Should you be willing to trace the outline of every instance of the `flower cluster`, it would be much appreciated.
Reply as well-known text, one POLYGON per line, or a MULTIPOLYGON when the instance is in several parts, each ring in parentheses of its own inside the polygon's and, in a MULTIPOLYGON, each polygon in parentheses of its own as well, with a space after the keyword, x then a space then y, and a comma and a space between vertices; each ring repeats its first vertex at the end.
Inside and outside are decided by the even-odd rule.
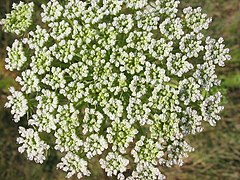
POLYGON ((27 4, 20 2, 19 4, 13 3, 11 13, 6 15, 6 19, 2 19, 0 22, 0 26, 2 23, 4 26, 3 28, 5 32, 15 33, 15 34, 19 35, 25 32, 32 24, 32 16, 34 9, 34 5, 32 2, 27 4))
POLYGON ((45 143, 39 136, 39 133, 33 129, 32 128, 26 129, 23 127, 19 127, 19 132, 21 136, 17 138, 17 143, 22 145, 18 148, 18 150, 21 154, 22 153, 25 151, 26 151, 28 159, 30 160, 34 160, 37 163, 44 163, 42 162, 46 159, 45 154, 50 147, 50 146, 45 143))
POLYGON ((16 122, 20 121, 20 118, 24 116, 28 111, 29 110, 28 103, 28 102, 24 94, 20 91, 16 91, 13 86, 9 90, 11 94, 12 95, 7 97, 8 101, 5 105, 5 107, 10 108, 11 108, 11 112, 13 115, 13 120, 16 122))
POLYGON ((13 43, 11 48, 9 47, 8 46, 6 50, 8 51, 7 55, 8 55, 6 59, 5 60, 6 64, 5 68, 11 70, 11 71, 16 70, 21 70, 27 61, 26 52, 26 50, 25 50, 22 42, 16 39, 13 43))
POLYGON ((106 171, 107 175, 107 176, 118 175, 120 177, 124 176, 123 175, 122 173, 126 171, 128 169, 126 168, 129 163, 129 160, 125 158, 121 155, 116 152, 109 152, 106 157, 104 161, 104 159, 100 159, 99 163, 100 163, 102 168, 106 171))
POLYGON ((216 91, 216 87, 220 85, 216 72, 217 66, 224 66, 225 61, 230 60, 229 50, 224 46, 222 37, 217 40, 205 36, 201 31, 207 29, 211 20, 207 15, 201 12, 201 8, 185 8, 182 13, 177 11, 180 1, 176 0, 120 0, 69 0, 65 1, 51 0, 42 6, 41 16, 42 24, 30 26, 33 5, 21 3, 18 5, 14 4, 12 13, 1 21, 6 31, 19 34, 26 30, 24 37, 14 41, 13 46, 7 48, 6 68, 12 71, 17 70, 22 72, 16 79, 22 89, 18 91, 10 87, 12 95, 8 97, 6 107, 10 108, 16 122, 26 115, 29 128, 19 128, 21 136, 17 141, 22 145, 19 149, 20 153, 26 151, 29 159, 41 164, 46 158, 47 150, 51 147, 65 155, 57 166, 67 173, 67 178, 76 174, 78 178, 91 175, 91 170, 87 163, 98 161, 108 176, 115 176, 119 179, 165 179, 158 167, 163 166, 182 165, 184 159, 193 149, 186 141, 186 135, 199 133, 203 130, 202 123, 207 120, 213 127, 220 118, 219 114, 223 108, 221 104, 221 93, 216 91), (51 138, 42 139, 47 133, 51 138))
POLYGON ((89 163, 83 159, 81 159, 78 155, 71 153, 73 152, 68 152, 65 156, 61 158, 61 162, 57 164, 57 168, 61 169, 66 172, 67 172, 67 178, 69 178, 75 174, 77 174, 78 179, 80 179, 84 176, 88 176, 90 175, 90 171, 87 168, 87 164, 89 163))

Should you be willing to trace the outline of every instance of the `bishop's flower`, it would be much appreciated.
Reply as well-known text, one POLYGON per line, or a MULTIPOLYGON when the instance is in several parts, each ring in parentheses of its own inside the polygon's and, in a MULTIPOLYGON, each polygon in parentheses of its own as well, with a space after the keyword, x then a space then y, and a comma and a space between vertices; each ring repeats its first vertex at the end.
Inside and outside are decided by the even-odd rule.
POLYGON ((34 13, 33 3, 25 3, 13 4, 13 11, 0 21, 4 31, 15 33, 19 35, 10 47, 7 47, 6 69, 19 71, 16 80, 19 84, 19 90, 10 87, 10 95, 7 99, 6 107, 10 108, 15 122, 26 119, 28 128, 19 127, 20 137, 16 140, 20 145, 19 149, 21 153, 26 152, 28 159, 41 163, 48 158, 47 155, 50 148, 62 157, 56 167, 67 173, 68 178, 75 175, 79 178, 96 174, 96 167, 102 168, 107 175, 120 180, 149 179, 166 179, 158 167, 163 166, 183 165, 185 157, 194 150, 186 140, 188 135, 202 132, 205 121, 214 127, 220 119, 220 112, 224 109, 221 102, 222 94, 216 90, 220 83, 217 74, 216 68, 224 66, 226 61, 230 60, 229 49, 225 47, 223 38, 215 39, 205 35, 211 20, 200 8, 187 7, 180 11, 179 0, 84 0, 49 0, 46 4, 42 4, 40 14, 34 13), (40 18, 40 23, 33 22, 33 14, 40 18))

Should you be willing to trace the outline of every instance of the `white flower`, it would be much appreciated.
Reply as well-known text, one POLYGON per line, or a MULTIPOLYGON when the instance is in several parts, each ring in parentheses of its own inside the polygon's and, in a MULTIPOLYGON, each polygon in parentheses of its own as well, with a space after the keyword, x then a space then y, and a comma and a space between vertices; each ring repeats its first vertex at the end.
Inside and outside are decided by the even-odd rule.
POLYGON ((191 8, 193 7, 189 7, 184 9, 183 8, 183 12, 185 16, 186 26, 189 28, 190 28, 196 33, 200 32, 203 29, 208 29, 208 27, 212 20, 211 18, 207 18, 207 14, 202 14, 201 11, 202 9, 199 7, 195 9, 191 8))
MULTIPOLYGON (((65 41, 67 40, 62 40, 57 44, 59 45, 55 44, 51 47, 49 47, 49 49, 54 57, 60 61, 66 63, 68 63, 72 61, 75 54, 75 41, 71 40, 65 41)), ((60 34, 62 34, 61 32, 60 34)))
POLYGON ((162 138, 163 139, 167 140, 171 139, 171 140, 183 138, 183 134, 179 131, 181 131, 181 126, 179 126, 180 120, 177 113, 172 113, 166 112, 159 115, 160 114, 154 114, 152 123, 150 126, 151 138, 156 139, 162 138))
POLYGON ((56 89, 63 88, 65 87, 66 81, 64 78, 64 73, 65 73, 61 68, 57 67, 52 67, 51 70, 51 74, 47 74, 42 80, 41 82, 49 86, 54 90, 56 89))
POLYGON ((114 16, 113 21, 112 23, 113 27, 117 30, 117 32, 126 34, 132 29, 134 25, 134 20, 133 22, 132 15, 130 14, 127 15, 123 14, 119 15, 121 16, 115 17, 114 16))
POLYGON ((123 106, 121 101, 120 100, 111 98, 108 102, 103 109, 103 112, 108 116, 110 120, 116 120, 120 118, 121 117, 122 117, 123 110, 123 106))
POLYGON ((57 164, 57 168, 61 169, 66 172, 67 172, 67 176, 65 177, 69 178, 73 176, 75 174, 77 175, 78 179, 80 179, 84 176, 90 176, 91 173, 90 172, 87 168, 87 161, 86 161, 78 156, 78 155, 71 152, 68 152, 65 156, 61 158, 61 162, 57 164))
POLYGON ((113 144, 112 149, 113 151, 117 151, 117 150, 122 153, 126 153, 126 149, 133 140, 135 136, 138 132, 138 130, 131 126, 131 125, 126 119, 121 121, 117 120, 116 120, 111 123, 111 127, 107 128, 107 134, 106 136, 108 140, 108 142, 113 144))
POLYGON ((181 112, 181 107, 179 106, 180 104, 178 96, 179 96, 179 90, 169 86, 170 85, 160 86, 162 85, 157 85, 153 90, 150 97, 149 98, 149 104, 152 105, 153 108, 160 110, 164 113, 168 111, 173 112, 181 112))
POLYGON ((100 131, 101 125, 103 121, 103 117, 104 118, 103 114, 98 111, 97 111, 94 109, 92 109, 86 108, 84 112, 83 123, 82 128, 83 126, 83 133, 86 134, 88 132, 93 132, 98 133, 100 131))
POLYGON ((222 96, 220 92, 217 92, 215 95, 207 97, 203 102, 201 106, 201 111, 203 116, 203 120, 207 121, 209 122, 211 126, 215 126, 217 121, 221 119, 219 115, 219 113, 225 108, 222 106, 220 106, 221 98, 222 96))
POLYGON ((172 143, 167 145, 166 150, 167 148, 166 155, 167 153, 167 158, 163 160, 161 158, 159 161, 160 164, 164 164, 168 167, 170 167, 175 164, 181 166, 183 165, 183 159, 187 157, 188 157, 188 152, 190 152, 194 151, 194 148, 193 148, 185 141, 181 139, 180 140, 176 140, 172 141, 172 143))
POLYGON ((177 38, 175 39, 180 39, 181 37, 184 33, 182 29, 182 23, 180 18, 170 19, 172 18, 168 18, 166 19, 161 23, 159 27, 160 31, 167 39, 171 40, 177 38))
POLYGON ((111 176, 115 175, 116 176, 119 172, 122 173, 126 171, 127 169, 127 165, 129 164, 129 160, 125 158, 117 153, 109 152, 111 153, 108 153, 105 159, 100 159, 99 162, 101 166, 105 171, 107 174, 107 176, 111 176))
POLYGON ((201 8, 194 9, 190 7, 183 9, 183 13, 178 11, 179 0, 120 0, 93 0, 89 1, 73 0, 51 0, 42 7, 41 17, 42 25, 31 26, 33 7, 33 3, 15 5, 11 14, 1 21, 4 30, 8 32, 14 32, 21 36, 25 31, 24 38, 14 41, 12 47, 7 47, 6 69, 22 71, 20 76, 16 78, 22 88, 20 92, 10 88, 12 95, 8 97, 6 107, 10 108, 16 122, 26 114, 29 130, 21 129, 22 134, 30 136, 26 140, 18 139, 24 145, 20 148, 21 152, 27 149, 28 157, 42 163, 45 157, 43 152, 49 148, 39 137, 47 137, 54 150, 66 153, 57 167, 67 172, 67 178, 77 174, 78 179, 91 174, 86 166, 96 158, 108 175, 121 180, 147 179, 151 180, 164 178, 159 169, 159 165, 163 166, 182 165, 185 157, 193 150, 185 140, 188 135, 199 133, 203 130, 203 120, 213 125, 220 119, 221 103, 221 96, 216 87, 220 85, 216 71, 217 66, 224 66, 225 61, 230 60, 229 49, 225 48, 223 37, 217 40, 203 36, 202 31, 208 28, 211 19, 201 12, 201 8), (128 178, 128 169, 134 170, 128 178))
POLYGON ((166 177, 162 174, 161 173, 158 168, 153 165, 153 164, 147 162, 143 162, 138 164, 137 163, 136 171, 135 169, 132 173, 132 176, 128 177, 127 180, 141 179, 148 180, 158 179, 159 180, 164 180, 165 178, 166 177))
POLYGON ((20 1, 19 4, 13 3, 12 5, 12 9, 11 13, 6 15, 6 19, 2 19, 0 22, 0 24, 4 24, 3 29, 5 32, 10 32, 19 35, 27 31, 30 26, 31 26, 32 22, 32 15, 34 11, 34 5, 31 1, 31 3, 24 3, 20 1))
POLYGON ((57 128, 57 129, 54 134, 55 138, 56 138, 55 143, 54 149, 59 151, 62 152, 67 152, 69 151, 77 153, 83 145, 83 141, 79 138, 75 129, 69 128, 66 126, 63 128, 57 128))
POLYGON ((51 0, 46 4, 48 5, 44 5, 44 4, 41 6, 43 10, 42 14, 41 12, 42 22, 46 23, 47 22, 53 22, 55 21, 62 16, 62 12, 64 8, 63 8, 57 0, 51 0))
POLYGON ((148 162, 152 164, 157 165, 157 160, 161 158, 164 154, 163 150, 162 152, 162 147, 160 143, 151 139, 147 139, 145 136, 141 136, 140 140, 136 142, 136 144, 134 148, 131 152, 134 158, 134 162, 137 163, 148 162))
POLYGON ((187 79, 185 79, 179 82, 180 98, 180 100, 184 102, 185 105, 187 105, 191 102, 195 103, 196 101, 203 100, 203 97, 200 90, 200 85, 196 83, 195 79, 191 77, 187 79))
POLYGON ((178 6, 180 3, 180 1, 176 0, 156 0, 154 5, 156 9, 156 10, 160 11, 161 14, 166 15, 172 18, 176 17, 176 13, 178 12, 178 6))
POLYGON ((51 52, 45 47, 44 47, 40 49, 35 51, 33 56, 31 58, 32 62, 31 60, 30 66, 33 72, 38 74, 41 75, 50 71, 52 69, 50 68, 53 61, 53 57, 51 56, 51 52))
POLYGON ((15 40, 11 48, 9 47, 7 47, 8 55, 7 53, 8 57, 5 60, 6 64, 5 68, 11 70, 9 71, 17 70, 21 70, 23 66, 24 66, 27 61, 27 57, 24 49, 23 44, 21 41, 17 40, 15 40))
POLYGON ((35 31, 30 31, 29 33, 30 37, 28 38, 24 38, 23 41, 25 44, 27 43, 31 49, 35 49, 37 52, 37 50, 40 51, 43 46, 44 48, 44 46, 49 39, 50 35, 48 33, 46 29, 44 29, 38 25, 37 26, 35 31))
POLYGON ((28 120, 28 124, 34 126, 38 127, 38 131, 40 132, 45 131, 48 133, 52 132, 50 131, 52 130, 56 130, 57 128, 56 124, 58 121, 55 116, 51 113, 49 113, 40 109, 39 108, 36 112, 36 114, 32 115, 32 118, 28 120))
POLYGON ((132 125, 133 122, 138 121, 141 125, 150 124, 151 122, 150 118, 151 110, 148 104, 144 103, 144 105, 141 100, 142 99, 131 97, 130 97, 128 106, 126 108, 127 113, 127 117, 132 125))
POLYGON ((202 64, 198 64, 196 70, 193 74, 193 76, 201 87, 208 91, 214 86, 219 86, 220 84, 220 80, 218 80, 217 76, 215 71, 216 67, 213 63, 213 61, 209 61, 202 64))
POLYGON ((205 54, 203 58, 206 61, 213 61, 213 63, 220 66, 224 66, 226 60, 230 60, 231 58, 231 56, 229 54, 229 49, 224 47, 226 46, 222 43, 224 42, 223 38, 219 38, 218 41, 209 37, 207 37, 206 40, 206 44, 205 48, 206 50, 205 54))
POLYGON ((101 155, 104 150, 108 148, 108 144, 104 137, 101 135, 102 136, 98 136, 97 134, 93 134, 89 136, 84 143, 84 150, 86 154, 87 158, 91 159, 93 157, 96 155, 101 155))
POLYGON ((183 132, 183 134, 195 134, 203 131, 203 127, 201 126, 203 117, 200 115, 199 115, 197 111, 189 107, 188 106, 184 112, 184 114, 187 116, 181 118, 181 129, 183 132))
POLYGON ((68 103, 70 104, 60 105, 57 108, 56 118, 57 118, 59 123, 61 126, 61 128, 66 130, 67 131, 73 127, 78 127, 80 125, 79 118, 79 110, 76 109, 72 103, 68 103))
POLYGON ((57 109, 58 103, 58 97, 55 92, 49 91, 51 90, 42 89, 41 91, 42 95, 37 96, 36 99, 38 102, 37 108, 40 109, 41 109, 47 112, 52 112, 57 109))
POLYGON ((15 90, 14 87, 10 87, 9 90, 12 95, 11 95, 7 97, 8 101, 5 105, 6 106, 4 107, 11 108, 11 114, 15 115, 14 116, 13 118, 15 122, 21 121, 20 120, 20 118, 24 116, 27 112, 29 108, 28 107, 28 101, 22 92, 18 91, 15 90))
POLYGON ((85 78, 89 76, 89 72, 88 67, 87 65, 81 62, 77 62, 79 63, 70 64, 72 65, 64 71, 69 74, 74 81, 79 82, 80 82, 85 78))
POLYGON ((19 127, 19 132, 21 136, 17 138, 17 140, 18 144, 22 144, 21 145, 18 149, 19 152, 22 153, 25 151, 26 151, 28 159, 30 160, 34 160, 36 163, 40 163, 42 164, 44 160, 46 160, 45 154, 50 147, 50 146, 46 144, 43 140, 40 139, 38 132, 33 130, 32 128, 26 129, 22 127, 19 127))
MULTIPOLYGON (((72 31, 72 30, 68 22, 64 21, 59 21, 61 22, 52 22, 48 25, 51 29, 52 27, 52 32, 50 33, 51 37, 57 40, 58 41, 59 41, 68 36, 69 36, 72 31)), ((65 42, 60 42, 60 44, 65 44, 65 42)))
POLYGON ((200 52, 203 51, 204 47, 204 46, 200 45, 202 44, 202 40, 200 40, 204 37, 203 34, 200 33, 196 35, 193 33, 189 34, 187 34, 183 37, 182 37, 180 42, 179 44, 179 48, 181 51, 181 52, 185 53, 188 58, 192 58, 193 57, 197 58, 198 57, 200 52))
POLYGON ((186 73, 187 73, 195 67, 189 62, 188 63, 188 58, 187 56, 180 53, 175 53, 177 54, 169 54, 169 57, 167 59, 167 65, 166 63, 168 70, 172 73, 170 74, 176 75, 180 77, 184 75, 186 73))
POLYGON ((147 5, 148 3, 148 1, 146 0, 126 0, 126 2, 125 2, 127 7, 134 9, 140 9, 147 5))
POLYGON ((64 17, 70 19, 74 19, 82 16, 84 13, 86 9, 87 3, 79 0, 71 0, 67 1, 64 9, 63 16, 64 17))
POLYGON ((39 83, 39 79, 37 75, 32 71, 30 69, 26 69, 28 70, 22 72, 21 75, 23 76, 19 77, 19 75, 16 79, 17 83, 18 81, 21 86, 22 86, 21 91, 26 92, 24 93, 28 94, 36 92, 39 92, 41 88, 40 87, 39 83))

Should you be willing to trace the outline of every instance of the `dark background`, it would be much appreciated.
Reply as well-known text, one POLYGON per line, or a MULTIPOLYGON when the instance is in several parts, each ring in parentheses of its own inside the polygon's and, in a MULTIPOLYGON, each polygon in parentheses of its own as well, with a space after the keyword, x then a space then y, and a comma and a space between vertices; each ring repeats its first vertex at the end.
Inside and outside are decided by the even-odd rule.
MULTIPOLYGON (((218 70, 219 77, 223 81, 221 89, 225 94, 225 109, 222 114, 222 120, 218 122, 216 127, 206 126, 203 133, 189 137, 190 144, 196 149, 185 161, 185 165, 181 167, 165 168, 161 168, 162 172, 166 174, 169 180, 193 180, 198 179, 225 180, 235 180, 240 179, 240 0, 182 0, 181 7, 193 6, 194 7, 201 6, 204 12, 214 18, 207 35, 217 38, 222 36, 225 40, 227 46, 231 51, 232 59, 225 67, 218 70)), ((53 153, 50 157, 43 165, 39 165, 33 162, 27 160, 25 155, 21 155, 17 150, 18 146, 16 140, 18 133, 17 129, 20 124, 16 124, 11 120, 11 116, 8 110, 3 107, 6 101, 9 86, 18 86, 14 81, 16 74, 5 70, 4 67, 4 59, 6 55, 5 47, 11 44, 13 37, 12 35, 3 33, 0 29, 0 151, 0 180, 59 180, 64 179, 65 174, 61 170, 56 170, 57 158, 53 153)), ((20 2, 17 0, 0 0, 0 19, 4 18, 6 13, 10 11, 12 2, 20 2)), ((33 0, 38 6, 48 0, 33 0)), ((101 171, 97 179, 102 180, 107 179, 101 171)), ((96 175, 98 170, 96 169, 96 175)))

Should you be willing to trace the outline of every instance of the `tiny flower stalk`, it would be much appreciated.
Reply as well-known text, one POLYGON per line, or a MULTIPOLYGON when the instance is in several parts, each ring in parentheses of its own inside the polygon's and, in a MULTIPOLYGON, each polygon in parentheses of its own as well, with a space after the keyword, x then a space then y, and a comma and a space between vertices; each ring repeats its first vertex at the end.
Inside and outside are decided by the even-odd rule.
POLYGON ((166 179, 158 167, 163 166, 183 165, 184 159, 193 149, 186 140, 187 135, 203 132, 203 122, 208 122, 212 127, 221 119, 219 114, 223 109, 221 101, 222 96, 218 89, 220 84, 216 72, 218 66, 223 67, 225 62, 231 59, 229 49, 225 47, 223 38, 215 39, 204 35, 212 20, 198 8, 188 7, 179 12, 179 0, 128 0, 124 1, 114 0, 68 0, 64 1, 52 0, 41 6, 41 24, 34 24, 34 3, 25 3, 13 4, 12 11, 1 22, 4 31, 18 35, 12 46, 7 48, 6 69, 21 71, 16 79, 21 87, 18 91, 13 86, 9 89, 11 94, 5 106, 11 109, 14 121, 18 122, 26 116, 28 128, 19 127, 20 136, 17 140, 20 153, 26 153, 28 159, 42 164, 48 157, 48 151, 58 151, 61 156, 57 168, 66 172, 68 178, 75 176, 80 179, 85 176, 96 174, 91 163, 97 160, 98 166, 104 170, 107 176, 113 176, 120 180, 140 180, 166 179))

